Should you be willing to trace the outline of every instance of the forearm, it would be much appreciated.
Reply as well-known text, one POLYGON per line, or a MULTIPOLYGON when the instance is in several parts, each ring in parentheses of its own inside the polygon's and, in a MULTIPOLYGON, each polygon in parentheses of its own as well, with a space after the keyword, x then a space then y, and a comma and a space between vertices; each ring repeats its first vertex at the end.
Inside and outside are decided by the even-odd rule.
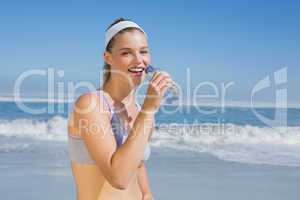
POLYGON ((126 141, 115 153, 112 158, 111 164, 113 169, 117 172, 119 178, 122 178, 121 182, 128 183, 133 175, 136 175, 138 167, 143 160, 145 148, 149 138, 153 126, 154 120, 154 114, 147 114, 140 112, 137 117, 130 132, 126 141))

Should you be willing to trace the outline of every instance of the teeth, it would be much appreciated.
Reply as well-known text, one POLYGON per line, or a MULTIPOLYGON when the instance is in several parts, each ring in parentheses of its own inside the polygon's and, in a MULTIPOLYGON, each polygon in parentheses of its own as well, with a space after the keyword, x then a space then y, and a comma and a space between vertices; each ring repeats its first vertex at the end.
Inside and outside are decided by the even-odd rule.
POLYGON ((141 68, 131 68, 129 69, 128 70, 128 71, 136 73, 141 72, 145 69, 141 68))

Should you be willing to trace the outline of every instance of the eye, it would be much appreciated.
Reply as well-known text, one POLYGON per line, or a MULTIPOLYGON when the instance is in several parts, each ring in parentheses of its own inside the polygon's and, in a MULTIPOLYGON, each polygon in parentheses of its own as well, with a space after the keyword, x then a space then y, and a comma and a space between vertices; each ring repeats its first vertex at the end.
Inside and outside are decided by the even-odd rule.
POLYGON ((141 50, 141 54, 147 54, 149 52, 147 50, 143 50, 142 52, 141 50))
POLYGON ((123 55, 125 56, 129 54, 131 52, 124 52, 120 54, 123 55))

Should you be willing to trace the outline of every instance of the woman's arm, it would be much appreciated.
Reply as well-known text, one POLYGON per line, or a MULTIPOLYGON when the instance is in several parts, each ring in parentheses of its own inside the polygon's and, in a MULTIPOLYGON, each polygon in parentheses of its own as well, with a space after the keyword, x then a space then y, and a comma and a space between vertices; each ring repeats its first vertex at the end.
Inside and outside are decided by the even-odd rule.
POLYGON ((153 200, 153 198, 149 182, 147 171, 146 167, 144 163, 142 163, 138 170, 138 181, 139 185, 142 195, 142 200, 153 200))
POLYGON ((121 189, 126 189, 130 183, 132 178, 137 175, 137 170, 144 157, 144 152, 150 136, 154 120, 154 116, 160 106, 164 94, 168 87, 171 87, 173 81, 167 73, 161 72, 155 72, 154 76, 149 82, 147 93, 143 103, 141 112, 137 116, 125 142, 118 148, 117 147, 116 143, 110 122, 110 115, 109 109, 105 103, 97 93, 88 93, 81 96, 75 104, 74 120, 80 134, 84 140, 86 146, 89 153, 105 177, 112 186, 121 189))
POLYGON ((83 138, 90 154, 105 177, 112 186, 118 189, 126 189, 132 178, 137 172, 138 167, 143 159, 144 155, 144 150, 149 138, 154 118, 154 113, 150 113, 140 112, 137 117, 127 139, 124 144, 117 148, 114 136, 110 122, 110 117, 108 108, 98 94, 93 93, 88 93, 81 96, 75 104, 74 120, 76 124, 80 134, 83 138))

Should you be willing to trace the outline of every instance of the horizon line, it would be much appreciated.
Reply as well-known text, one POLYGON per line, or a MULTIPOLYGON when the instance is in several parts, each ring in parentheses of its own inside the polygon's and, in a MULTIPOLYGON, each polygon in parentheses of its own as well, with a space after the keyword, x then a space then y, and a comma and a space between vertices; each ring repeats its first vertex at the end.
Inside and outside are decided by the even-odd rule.
MULTIPOLYGON (((290 102, 287 103, 287 107, 276 107, 276 105, 274 105, 274 102, 266 102, 260 101, 262 102, 256 102, 256 105, 252 106, 246 101, 229 101, 223 106, 226 107, 239 107, 250 108, 250 107, 259 108, 300 108, 300 103, 290 102)), ((14 102, 35 103, 72 103, 76 100, 68 99, 61 99, 53 98, 55 99, 43 98, 21 98, 16 100, 15 98, 11 97, 1 97, 0 95, 0 102, 14 102)), ((161 105, 168 105, 173 106, 171 105, 188 106, 197 106, 218 107, 223 107, 218 103, 214 102, 196 103, 190 103, 184 102, 180 104, 176 103, 172 104, 173 103, 164 103, 161 105)))

